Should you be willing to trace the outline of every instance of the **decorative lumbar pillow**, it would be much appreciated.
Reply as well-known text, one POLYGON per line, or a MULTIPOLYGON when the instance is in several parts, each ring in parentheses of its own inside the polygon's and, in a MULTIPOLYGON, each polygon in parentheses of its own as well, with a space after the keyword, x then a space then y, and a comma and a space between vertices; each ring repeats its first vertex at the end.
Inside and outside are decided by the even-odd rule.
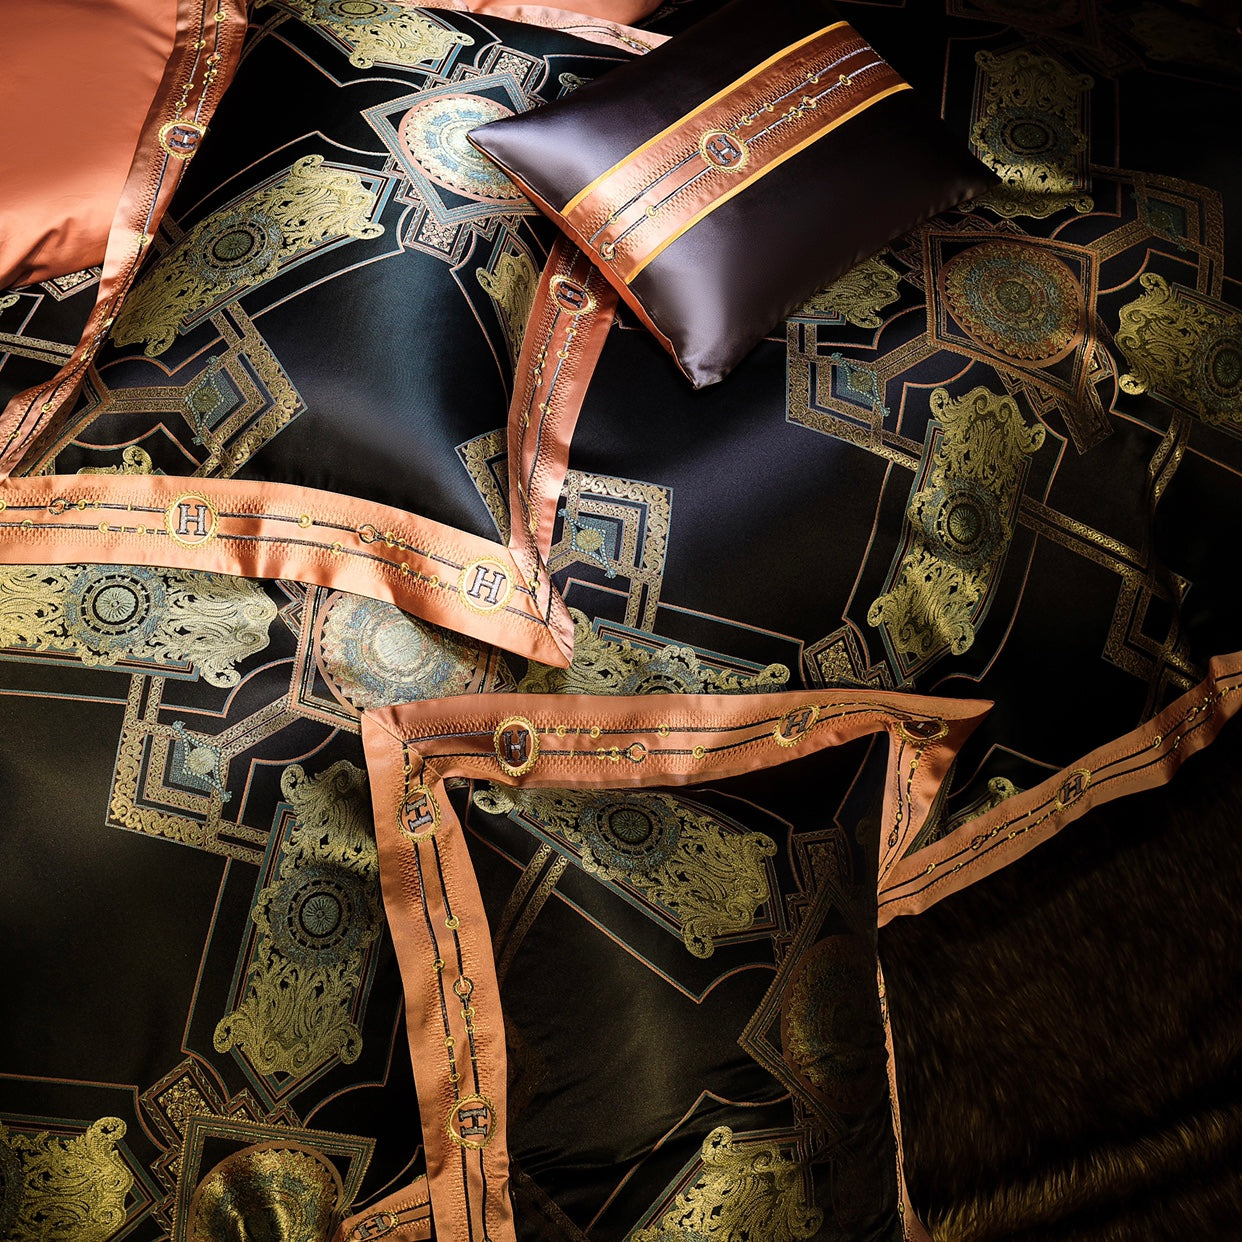
POLYGON ((794 0, 776 7, 759 0, 735 0, 682 36, 549 107, 482 126, 469 135, 595 260, 621 295, 699 388, 722 378, 756 342, 806 297, 920 221, 989 189, 996 179, 948 130, 891 66, 823 0, 794 0))

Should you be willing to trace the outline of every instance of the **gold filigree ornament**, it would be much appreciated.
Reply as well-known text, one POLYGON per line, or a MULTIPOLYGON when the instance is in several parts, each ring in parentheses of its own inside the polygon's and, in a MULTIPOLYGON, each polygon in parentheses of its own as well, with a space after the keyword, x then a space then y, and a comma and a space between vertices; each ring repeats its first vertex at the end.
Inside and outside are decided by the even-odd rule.
POLYGON ((239 663, 268 646, 270 626, 277 616, 277 607, 258 585, 246 579, 192 571, 130 567, 57 565, 53 566, 0 566, 0 648, 69 654, 91 667, 109 667, 125 661, 171 665, 192 664, 209 684, 223 688, 240 684, 239 663))
POLYGON ((910 528, 907 551, 890 575, 890 587, 869 606, 868 623, 882 630, 888 643, 907 660, 906 675, 930 663, 945 649, 958 656, 971 647, 994 576, 1003 562, 1013 533, 1013 516, 1025 471, 1026 458, 1040 449, 1046 436, 1042 425, 1027 426, 1014 399, 978 387, 956 400, 941 388, 931 394, 932 413, 942 432, 928 477, 910 501, 906 514, 910 528))
POLYGON ((331 1234, 342 1198, 340 1175, 321 1154, 295 1144, 263 1143, 234 1152, 209 1171, 197 1187, 190 1206, 190 1225, 186 1242, 221 1242, 225 1239, 270 1239, 274 1242, 320 1242, 331 1234))
POLYGON ((669 795, 643 792, 506 789, 494 786, 475 795, 475 804, 490 814, 517 814, 571 846, 583 870, 604 882, 630 889, 668 913, 691 954, 702 959, 714 955, 716 938, 743 933, 753 926, 757 910, 771 898, 765 861, 776 854, 776 843, 764 833, 744 830, 720 820, 705 809, 669 795))
POLYGON ((539 275, 531 258, 523 247, 510 251, 503 251, 496 256, 491 268, 476 268, 476 279, 495 304, 508 346, 511 362, 516 366, 539 279, 539 275))
POLYGON ((275 276, 284 266, 324 244, 345 238, 364 239, 380 236, 384 227, 370 220, 377 200, 357 173, 327 165, 319 154, 298 159, 283 175, 200 221, 143 277, 128 296, 112 330, 112 339, 118 346, 146 341, 145 353, 150 356, 162 354, 201 311, 223 303, 275 276))
POLYGON ((757 1242, 802 1242, 815 1236, 823 1224, 823 1211, 807 1203, 804 1167, 783 1155, 779 1145, 772 1142, 739 1143, 730 1127, 715 1128, 704 1141, 699 1159, 701 1171, 688 1188, 680 1193, 658 1222, 631 1235, 629 1242, 757 1242))
POLYGON ((1082 214, 1093 209, 1093 200, 1086 192, 1088 135, 1085 127, 1086 101, 1094 81, 1090 75, 1076 72, 1053 57, 1024 49, 1001 54, 985 50, 975 53, 980 76, 979 107, 970 137, 980 158, 1000 177, 1002 184, 968 206, 984 205, 1007 219, 1022 216, 1044 219, 1068 207, 1082 214))
POLYGON ((378 857, 374 840, 365 773, 343 759, 313 778, 298 764, 285 768, 280 787, 295 816, 274 881, 259 891, 251 915, 259 933, 246 976, 245 993, 241 1003, 217 1024, 213 1042, 218 1053, 238 1048, 260 1073, 302 1076, 333 1057, 350 1064, 361 1054, 362 1038, 351 1016, 361 979, 362 961, 380 929, 378 857))
POLYGON ((588 617, 578 609, 569 609, 574 625, 574 655, 570 667, 564 670, 532 662, 518 688, 521 693, 621 695, 672 693, 758 693, 779 689, 789 681, 789 668, 775 663, 753 674, 705 665, 692 648, 672 646, 654 649, 634 646, 628 638, 618 643, 596 634, 588 617))
POLYGON ((115 1237, 126 1221, 125 1200, 133 1184, 133 1175, 118 1149, 127 1127, 120 1118, 102 1117, 79 1134, 28 1133, 0 1126, 0 1238, 14 1242, 102 1242, 115 1237))
POLYGON ((831 285, 815 293, 791 314, 791 318, 837 317, 854 326, 875 329, 884 323, 879 311, 900 299, 899 273, 883 259, 884 251, 860 263, 831 285))
MULTIPOLYGON (((350 63, 359 68, 371 68, 378 62, 412 66, 441 59, 457 47, 474 45, 475 39, 464 33, 448 29, 417 10, 395 0, 280 0, 282 6, 292 10, 306 23, 337 39, 351 49, 350 63)), ((258 0, 260 8, 277 0, 258 0)))
POLYGON ((1199 416, 1205 423, 1242 431, 1242 315, 1148 271, 1140 277, 1143 294, 1121 308, 1115 341, 1130 369, 1118 379, 1121 390, 1132 395, 1151 392, 1199 416))

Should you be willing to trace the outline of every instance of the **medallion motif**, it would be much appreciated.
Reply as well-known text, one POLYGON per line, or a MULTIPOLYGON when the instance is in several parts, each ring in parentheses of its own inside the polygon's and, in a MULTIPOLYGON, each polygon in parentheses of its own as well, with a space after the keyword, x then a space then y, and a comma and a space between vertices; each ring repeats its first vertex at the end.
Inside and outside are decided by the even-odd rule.
POLYGON ((145 353, 150 356, 162 355, 201 311, 227 301, 275 276, 285 265, 332 240, 373 238, 382 234, 384 227, 371 221, 376 199, 357 173, 326 165, 321 155, 311 155, 297 161, 283 176, 199 222, 142 278, 128 296, 111 334, 117 346, 146 341, 145 353))
POLYGON ((344 759, 313 778, 298 764, 285 769, 280 786, 295 815, 273 880, 258 892, 251 915, 258 932, 246 975, 245 993, 240 1003, 215 1027, 214 1046, 221 1053, 236 1047, 261 1073, 301 1077, 332 1057, 351 1064, 361 1052, 362 1040, 353 1013, 365 955, 380 931, 378 862, 367 795, 366 774, 344 759))
POLYGON ((757 911, 770 897, 766 860, 776 853, 776 843, 766 834, 742 830, 718 819, 703 807, 662 794, 631 792, 592 793, 564 790, 511 789, 494 786, 475 795, 475 803, 488 814, 506 814, 569 845, 583 870, 608 884, 632 891, 664 912, 676 924, 688 952, 703 959, 715 953, 714 939, 744 932, 753 925, 757 911))
POLYGON ((903 670, 908 677, 947 650, 958 656, 973 646, 977 627, 985 614, 988 595, 1012 538, 1015 509, 1029 457, 1045 443, 1044 427, 1026 425, 1015 401, 979 387, 960 398, 951 398, 945 389, 935 389, 930 398, 935 421, 929 427, 928 452, 932 452, 931 469, 909 502, 906 549, 890 575, 888 589, 869 606, 868 623, 882 630, 888 644, 903 657, 903 670))
POLYGON ((0 566, 0 647, 71 655, 91 667, 110 667, 127 660, 169 666, 190 663, 209 684, 221 687, 237 686, 241 678, 236 665, 268 646, 270 627, 278 608, 256 583, 242 578, 168 568, 69 566, 0 566))
POLYGON ((417 103, 407 111, 397 126, 398 136, 409 159, 431 181, 461 196, 493 204, 524 203, 524 195, 494 162, 471 145, 466 136, 469 130, 513 114, 510 109, 488 97, 468 94, 434 96, 417 103))
MULTIPOLYGON (((448 29, 420 11, 394 0, 281 0, 282 4, 295 12, 309 25, 315 26, 350 49, 349 62, 359 68, 372 68, 377 62, 413 66, 439 60, 457 47, 473 45, 474 39, 465 33, 448 29)), ((258 8, 276 1, 260 0, 258 8)))

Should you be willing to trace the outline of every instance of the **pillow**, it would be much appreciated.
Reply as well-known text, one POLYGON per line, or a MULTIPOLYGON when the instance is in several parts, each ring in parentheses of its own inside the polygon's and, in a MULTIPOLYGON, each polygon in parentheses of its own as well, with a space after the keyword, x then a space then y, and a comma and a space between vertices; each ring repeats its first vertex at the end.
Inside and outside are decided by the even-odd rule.
POLYGON ((520 1237, 538 1237, 537 1218, 561 1224, 550 1236, 661 1242, 704 1235, 783 1242, 896 1242, 903 1236, 899 1170, 876 961, 876 888, 892 836, 917 831, 981 705, 881 694, 795 693, 616 697, 485 694, 367 711, 363 723, 386 910, 401 963, 436 1236, 512 1240, 511 1181, 520 1237))
POLYGON ((875 50, 821 0, 795 0, 775 7, 761 0, 735 0, 684 34, 565 101, 520 118, 506 118, 471 131, 470 140, 494 159, 597 262, 609 280, 698 388, 721 379, 755 343, 807 296, 919 222, 989 188, 996 179, 947 129, 875 50))

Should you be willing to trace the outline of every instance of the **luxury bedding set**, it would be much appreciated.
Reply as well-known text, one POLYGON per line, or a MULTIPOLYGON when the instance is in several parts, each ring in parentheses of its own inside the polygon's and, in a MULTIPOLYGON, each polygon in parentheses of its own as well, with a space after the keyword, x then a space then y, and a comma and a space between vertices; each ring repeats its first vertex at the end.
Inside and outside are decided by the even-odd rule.
MULTIPOLYGON (((1200 1124, 1239 1065, 1237 1041, 1204 1014, 1140 1054, 1186 1070, 1150 1113, 1203 1139, 1190 1162, 1111 1140, 1107 1073, 1075 1161, 1056 1163, 1074 1124, 1019 1103, 1032 1072, 1056 1086, 1055 1030, 1022 1038, 1022 984, 1046 981, 1067 886, 1105 866, 1065 853, 1065 842, 1123 823, 1140 844, 1204 790, 1228 788, 1229 722, 1242 704, 1242 601, 1231 554, 1242 534, 1242 202, 1227 120, 1242 88, 1242 36, 1174 5, 948 0, 947 6, 783 0, 585 3, 581 12, 488 0, 421 6, 382 0, 188 0, 94 8, 76 39, 23 17, 27 94, 58 56, 133 60, 72 84, 62 142, 109 116, 74 185, 38 125, 13 127, 0 293, 0 675, 5 1022, 0 1027, 0 1240, 761 1242, 897 1242, 935 1238, 1156 1238, 1239 1218, 1238 1132, 1200 1124), (1173 1190, 1145 1214, 1140 1191, 1168 1178, 1173 1190)), ((1230 960, 1229 899, 1209 926, 1184 907, 1185 952, 1230 960)), ((1174 974, 1155 931, 1137 958, 1123 944, 1100 972, 1174 974)), ((1206 836, 1194 848, 1227 886, 1230 864, 1206 836)), ((1108 1059, 1110 1032, 1069 1054, 1108 1059)), ((1145 880, 1123 898, 1145 928, 1145 880)))

